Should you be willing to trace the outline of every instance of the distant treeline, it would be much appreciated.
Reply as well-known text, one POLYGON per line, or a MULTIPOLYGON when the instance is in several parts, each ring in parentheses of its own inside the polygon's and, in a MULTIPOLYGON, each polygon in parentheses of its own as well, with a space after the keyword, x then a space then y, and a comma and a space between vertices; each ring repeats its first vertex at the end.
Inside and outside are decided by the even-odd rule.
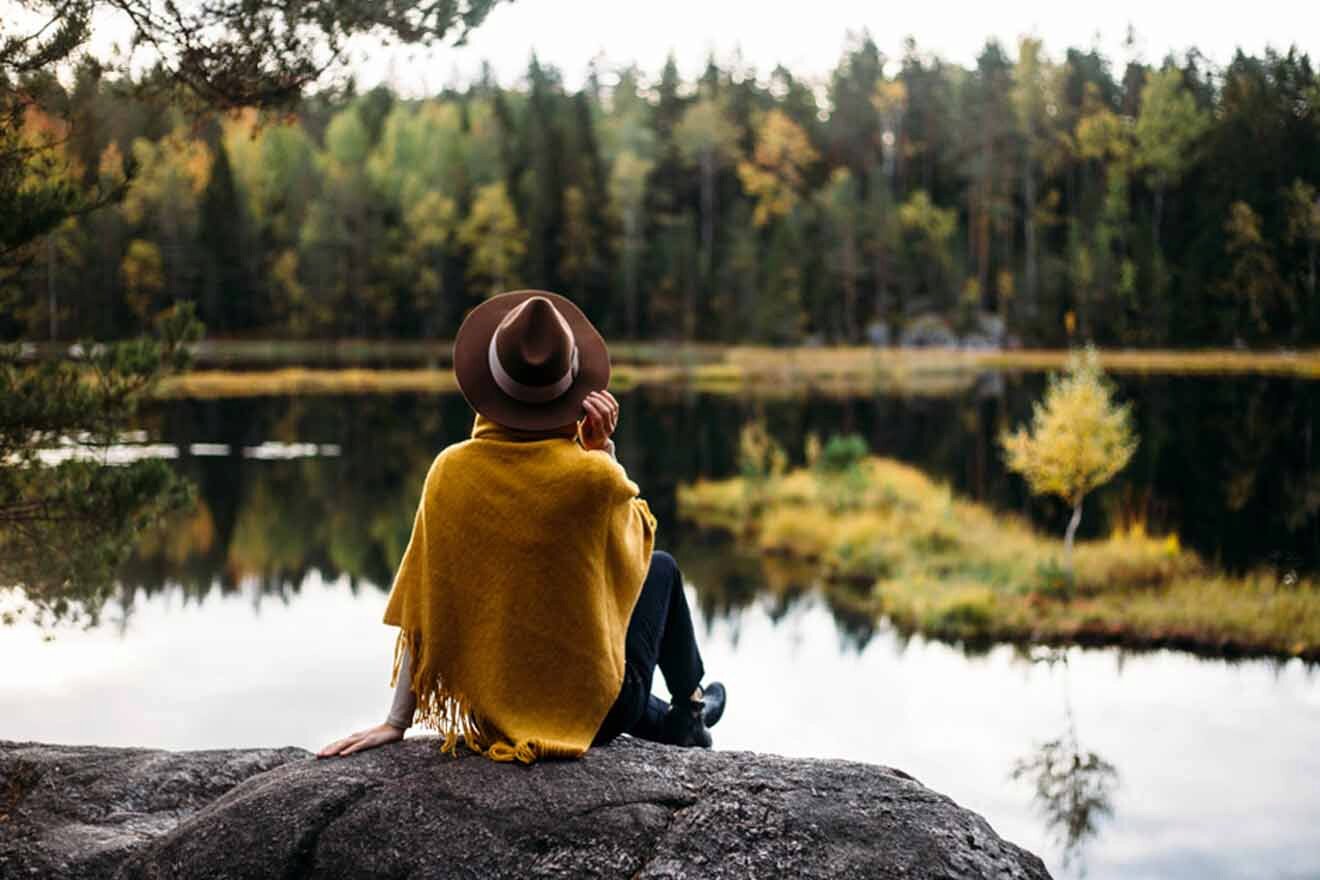
POLYGON ((1112 346, 1320 345, 1317 255, 1320 244, 1320 81, 1304 53, 1237 55, 1221 70, 1194 52, 1162 64, 1117 66, 1094 50, 1050 54, 1037 40, 1023 40, 1014 57, 991 41, 969 69, 908 46, 901 58, 887 59, 865 35, 853 37, 822 91, 779 66, 768 77, 711 63, 696 82, 683 82, 672 59, 654 79, 634 68, 594 72, 580 91, 567 91, 558 72, 532 59, 522 86, 504 89, 490 76, 424 100, 403 100, 385 88, 305 99, 291 117, 197 116, 85 66, 26 115, 27 138, 50 143, 63 174, 85 186, 133 177, 122 201, 73 219, 32 249, 19 273, 0 280, 0 338, 128 337, 174 299, 194 299, 212 337, 451 337, 467 308, 496 290, 535 286, 565 293, 615 337, 785 343, 968 339, 1050 346, 1085 339, 1112 346))

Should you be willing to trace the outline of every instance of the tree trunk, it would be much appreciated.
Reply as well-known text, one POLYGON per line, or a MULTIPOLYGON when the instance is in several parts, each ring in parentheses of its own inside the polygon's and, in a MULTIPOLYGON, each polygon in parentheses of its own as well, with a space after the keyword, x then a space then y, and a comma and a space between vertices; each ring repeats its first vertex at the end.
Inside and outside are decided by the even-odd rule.
POLYGON ((1317 283, 1317 247, 1315 238, 1313 237, 1309 245, 1308 252, 1309 265, 1308 282, 1308 304, 1314 309, 1317 283))
POLYGON ((702 275, 703 283, 709 280, 713 262, 713 246, 716 192, 715 194, 715 178, 714 155, 712 150, 706 149, 702 155, 702 244, 703 248, 702 261, 702 275))
POLYGON ((57 335, 56 298, 54 278, 55 253, 54 242, 54 232, 47 235, 47 285, 48 301, 49 333, 51 341, 55 340, 57 335))
POLYGON ((857 340, 856 318, 857 280, 858 273, 856 251, 856 237, 850 217, 849 228, 845 233, 843 245, 843 291, 844 295, 843 322, 843 331, 845 342, 851 344, 857 340))
POLYGON ((1157 184, 1154 196, 1153 229, 1153 241, 1157 259, 1160 255, 1160 231, 1163 209, 1164 188, 1162 184, 1157 184))
POLYGON ((635 206, 629 206, 625 212, 625 243, 624 247, 625 281, 625 302, 627 331, 631 340, 638 340, 637 263, 637 210, 635 206))
POLYGON ((1070 577, 1073 573, 1073 564, 1072 557, 1075 535, 1081 519, 1083 498, 1079 497, 1074 504, 1073 511, 1065 535, 1065 565, 1070 577))
POLYGON ((687 312, 685 319, 686 336, 690 339, 695 338, 697 327, 701 325, 698 300, 700 289, 705 289, 710 282, 713 259, 714 216, 715 191, 714 182, 715 171, 713 150, 706 148, 701 155, 701 251, 697 277, 688 283, 687 312))
MULTIPOLYGON (((878 243, 875 247, 872 254, 873 292, 872 315, 874 320, 883 321, 887 328, 890 324, 889 305, 886 294, 887 274, 887 263, 883 243, 878 243)), ((892 344, 892 340, 886 340, 887 344, 892 344)))
MULTIPOLYGON (((1026 153, 1024 163, 1024 239, 1025 253, 1024 307, 1028 314, 1034 314, 1037 291, 1038 267, 1037 262, 1036 231, 1034 211, 1036 198, 1034 175, 1032 171, 1030 154, 1026 153)), ((1003 309, 1003 316, 1007 322, 1007 310, 1003 309)))

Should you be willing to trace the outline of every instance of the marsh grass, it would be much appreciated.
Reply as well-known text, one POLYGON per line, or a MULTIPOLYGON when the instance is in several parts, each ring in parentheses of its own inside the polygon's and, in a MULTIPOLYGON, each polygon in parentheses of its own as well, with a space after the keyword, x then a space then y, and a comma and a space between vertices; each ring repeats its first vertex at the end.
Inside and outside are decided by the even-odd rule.
MULTIPOLYGON (((698 343, 611 341, 611 354, 615 364, 671 367, 700 376, 709 367, 711 377, 735 375, 743 379, 758 376, 831 378, 866 378, 878 373, 956 372, 995 369, 1038 371, 1057 370, 1066 364, 1069 353, 1066 349, 977 349, 834 346, 778 347, 698 343)), ((391 368, 450 367, 453 340, 244 340, 208 339, 193 346, 194 363, 203 368, 273 368, 296 365, 326 368, 391 368)), ((1167 350, 1122 349, 1101 352, 1101 365, 1106 371, 1181 374, 1214 373, 1268 373, 1320 377, 1320 351, 1246 351, 1229 349, 1167 350)), ((60 347, 37 343, 29 346, 39 356, 58 356, 60 347)))
POLYGON ((261 396, 420 392, 455 392, 458 387, 451 370, 343 369, 324 369, 300 367, 288 367, 279 369, 241 372, 223 370, 196 370, 172 378, 162 384, 157 396, 168 398, 197 398, 204 399, 261 396))
POLYGON ((811 563, 826 583, 868 583, 872 612, 889 617, 901 630, 972 643, 995 641, 1169 646, 1215 654, 1262 654, 1320 659, 1320 585, 1308 577, 1287 585, 1266 570, 1235 577, 1218 573, 1171 536, 1154 536, 1137 527, 1076 546, 1072 574, 1063 565, 1060 539, 1040 534, 1022 519, 958 497, 917 469, 894 460, 871 457, 861 463, 865 486, 859 506, 844 510, 827 502, 818 476, 803 468, 784 473, 757 507, 747 505, 740 478, 699 482, 679 488, 679 515, 700 526, 729 530, 767 557, 811 563))
MULTIPOLYGON (((966 393, 986 371, 1039 372, 1062 369, 1068 361, 1068 350, 984 350, 842 347, 784 348, 624 342, 611 345, 612 368, 611 388, 622 392, 638 386, 678 385, 709 393, 777 398, 800 395, 806 388, 826 397, 888 392, 935 397, 966 393)), ((198 355, 198 371, 166 381, 158 393, 172 397, 218 397, 285 394, 439 392, 457 390, 449 364, 449 343, 316 343, 217 341, 198 355)), ((1175 375, 1219 375, 1258 374, 1320 379, 1320 352, 1162 351, 1100 351, 1099 364, 1106 372, 1175 375)))

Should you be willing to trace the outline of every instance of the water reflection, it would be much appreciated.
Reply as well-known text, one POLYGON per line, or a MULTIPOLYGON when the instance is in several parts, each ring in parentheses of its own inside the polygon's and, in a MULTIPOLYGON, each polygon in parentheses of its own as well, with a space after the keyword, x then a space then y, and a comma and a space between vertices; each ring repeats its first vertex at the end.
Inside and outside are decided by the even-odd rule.
POLYGON ((749 552, 725 533, 700 531, 684 527, 677 532, 680 561, 686 578, 701 585, 697 593, 698 608, 706 619, 736 618, 741 612, 759 602, 773 621, 781 620, 799 604, 820 601, 831 615, 841 645, 855 652, 864 650, 881 628, 880 607, 872 595, 871 584, 822 579, 819 565, 778 556, 762 557, 749 552))
MULTIPOLYGON (((1025 662, 1023 653, 1001 645, 975 657, 918 635, 906 640, 882 623, 863 647, 842 632, 821 597, 807 592, 786 602, 766 593, 722 617, 697 617, 706 664, 738 697, 716 731, 718 748, 865 761, 898 767, 987 818, 998 834, 1040 854, 1056 878, 1080 870, 1079 859, 1066 866, 1048 816, 1035 809, 1033 779, 1007 785, 1006 773, 1041 734, 1064 741, 1051 765, 1063 771, 1093 753, 1122 769, 1122 785, 1109 786, 1110 811, 1091 811, 1100 834, 1084 838, 1087 876, 1109 880, 1319 877, 1320 791, 1305 781, 1320 777, 1320 680, 1315 669, 1294 661, 1211 662, 1170 651, 1128 656, 1118 649, 1067 651, 1068 665, 1025 662)), ((392 631, 379 622, 386 594, 313 575, 280 596, 247 582, 228 594, 183 602, 176 588, 137 597, 123 638, 111 628, 64 633, 51 645, 27 628, 0 630, 0 668, 23 672, 0 677, 0 738, 177 748, 300 746, 315 748, 344 730, 377 724, 388 705, 392 631)), ((686 570, 698 609, 710 600, 697 572, 686 570)))
POLYGON ((1117 768, 1094 751, 1084 750, 1078 740, 1076 720, 1073 712, 1067 652, 1060 650, 1051 650, 1035 660, 1050 667, 1061 666, 1065 708, 1065 727, 1060 736, 1037 744, 1032 753, 1015 761, 1010 775, 1014 780, 1029 780, 1034 788, 1033 803, 1043 821, 1047 834, 1059 848, 1061 865, 1066 870, 1075 868, 1078 876, 1086 876, 1084 845, 1098 834, 1101 821, 1114 817, 1114 799, 1119 780, 1117 768))
MULTIPOLYGON (((820 583, 817 567, 740 553, 730 539, 683 530, 675 518, 678 483, 734 472, 739 426, 762 412, 773 435, 800 459, 806 434, 861 433, 874 451, 915 463, 980 501, 1025 512, 1044 528, 1061 529, 1064 512, 1033 498, 1004 473, 993 442, 1001 426, 1025 420, 1041 379, 1003 374, 941 396, 793 397, 764 401, 657 388, 624 395, 618 454, 661 520, 661 545, 675 552, 694 591, 711 667, 736 684, 744 709, 721 723, 722 746, 893 763, 988 816, 1001 834, 1041 852, 1051 864, 1111 877, 1248 876, 1255 870, 1319 870, 1313 846, 1320 796, 1295 780, 1320 776, 1314 743, 1320 734, 1320 689, 1302 664, 1225 664, 1165 653, 1141 656, 1124 672, 1122 651, 1071 652, 1027 665, 1009 648, 956 647, 905 637, 880 620, 867 583, 820 583), (1226 764, 1252 764, 1253 772, 1227 782, 1212 770, 1226 764), (1010 771, 1028 791, 1005 791, 1010 771), (1252 745, 1269 734, 1269 755, 1252 745), (1047 734, 1026 756, 1024 744, 1047 734)), ((142 441, 178 449, 175 465, 198 486, 198 507, 142 542, 125 570, 120 624, 98 634, 61 635, 54 646, 0 640, 4 668, 33 670, 0 686, 6 736, 188 747, 283 744, 317 745, 344 728, 346 694, 383 694, 390 642, 380 634, 379 609, 409 534, 421 483, 437 450, 470 434, 472 414, 458 395, 404 395, 161 402, 144 413, 142 441), (228 701, 197 701, 198 691, 228 690, 228 701), (268 658, 280 657, 283 673, 272 676, 268 658), (249 647, 230 651, 240 630, 249 647)), ((1314 570, 1320 565, 1320 453, 1311 425, 1320 406, 1320 384, 1281 379, 1122 379, 1123 394, 1134 401, 1143 441, 1134 465, 1100 495, 1084 526, 1094 535, 1130 519, 1179 533, 1184 543, 1229 567, 1268 564, 1314 570)), ((380 707, 365 699, 361 723, 373 723, 380 707)))
MULTIPOLYGON (((406 538, 423 476, 436 451, 469 435, 472 417, 461 396, 399 395, 161 402, 151 409, 144 425, 152 441, 178 448, 177 466, 199 485, 202 503, 189 520, 148 544, 128 572, 128 583, 154 590, 177 574, 191 590, 229 589, 243 576, 259 577, 274 589, 290 588, 314 569, 328 576, 387 584, 406 538), (216 456, 222 446, 245 455, 216 456)), ((1227 379, 1119 377, 1123 396, 1134 401, 1142 442, 1136 460, 1113 484, 1100 491, 1082 526, 1091 537, 1136 520, 1156 531, 1171 531, 1206 559, 1234 570, 1262 565, 1308 572, 1320 568, 1320 442, 1311 427, 1320 408, 1320 384, 1258 376, 1227 379)), ((874 451, 909 461, 950 482, 957 490, 999 508, 1020 510, 1046 529, 1061 531, 1066 511, 1048 499, 1033 498, 1003 468, 994 440, 1002 426, 1025 420, 1042 377, 996 374, 950 396, 788 397, 770 400, 692 393, 682 389, 648 389, 625 394, 618 443, 621 459, 661 519, 662 541, 672 547, 686 538, 677 531, 674 490, 680 482, 734 472, 739 427, 762 412, 770 432, 799 460, 807 434, 861 433, 874 451)), ((759 572, 748 559, 732 563, 721 550, 729 596, 712 601, 746 602, 772 576, 785 580, 773 589, 790 592, 798 573, 759 572)), ((834 590, 828 600, 860 640, 866 637, 864 597, 834 590)))

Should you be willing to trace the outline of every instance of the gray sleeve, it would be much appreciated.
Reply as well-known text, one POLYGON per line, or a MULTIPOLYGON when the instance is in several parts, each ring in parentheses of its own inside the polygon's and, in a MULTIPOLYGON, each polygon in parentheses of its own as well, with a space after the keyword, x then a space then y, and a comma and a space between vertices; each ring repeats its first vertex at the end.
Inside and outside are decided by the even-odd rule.
POLYGON ((411 725, 416 707, 416 699, 411 690, 411 678, 410 655, 406 644, 402 652, 396 685, 390 710, 386 720, 387 724, 406 731, 411 725))

